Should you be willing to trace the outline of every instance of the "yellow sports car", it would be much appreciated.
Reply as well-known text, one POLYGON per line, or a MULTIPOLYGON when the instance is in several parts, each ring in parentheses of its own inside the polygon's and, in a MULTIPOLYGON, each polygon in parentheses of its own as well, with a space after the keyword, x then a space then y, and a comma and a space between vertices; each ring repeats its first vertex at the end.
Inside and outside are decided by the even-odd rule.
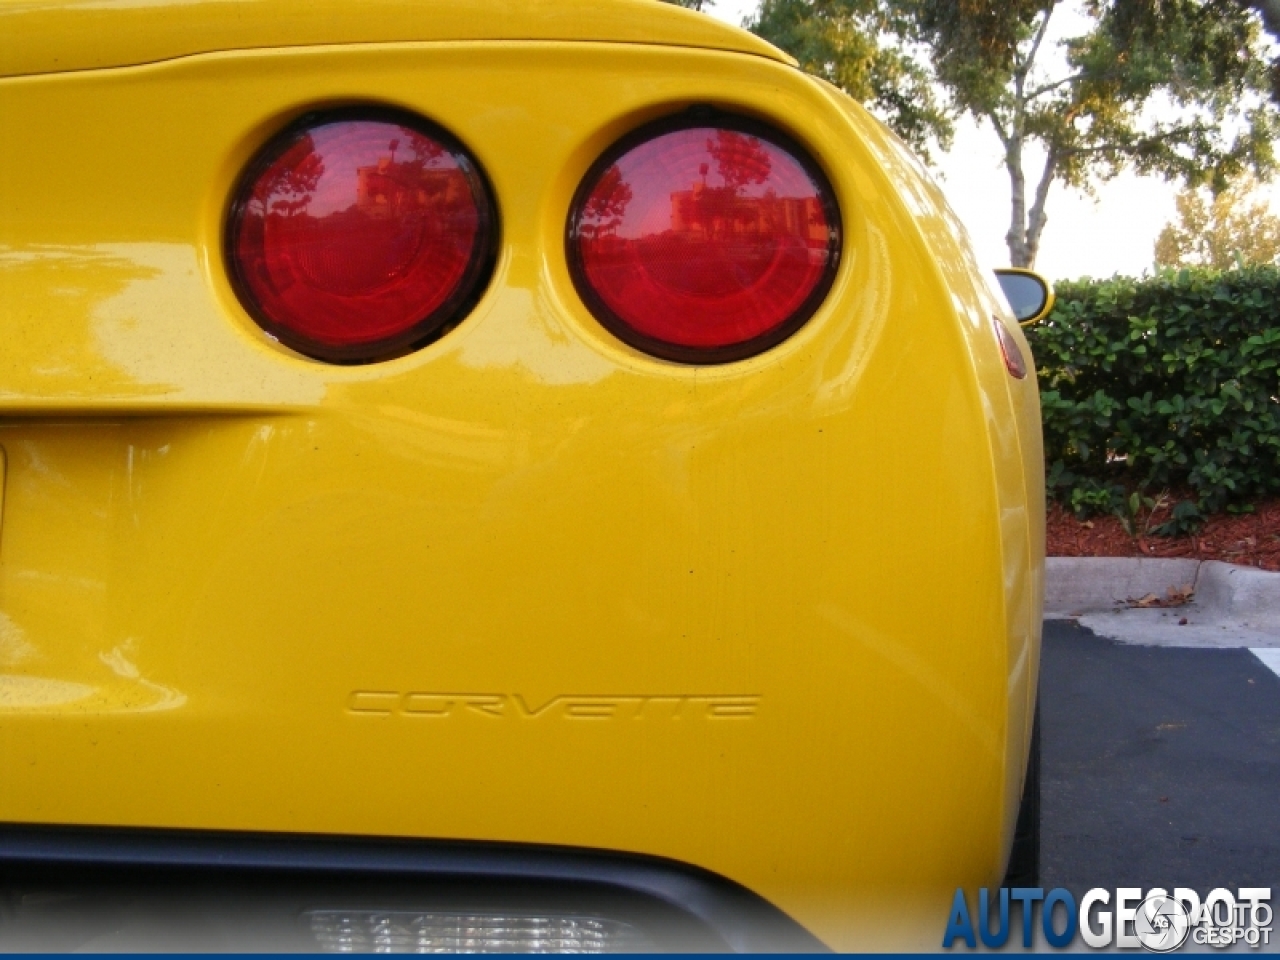
POLYGON ((999 884, 1009 860, 1032 740, 1042 595, 1043 495, 1038 404, 1025 338, 946 207, 906 150, 860 107, 749 34, 653 0, 154 0, 0 0, 0 441, 4 468, 0 576, 0 946, 238 945, 247 930, 308 950, 936 949, 955 889, 999 884))

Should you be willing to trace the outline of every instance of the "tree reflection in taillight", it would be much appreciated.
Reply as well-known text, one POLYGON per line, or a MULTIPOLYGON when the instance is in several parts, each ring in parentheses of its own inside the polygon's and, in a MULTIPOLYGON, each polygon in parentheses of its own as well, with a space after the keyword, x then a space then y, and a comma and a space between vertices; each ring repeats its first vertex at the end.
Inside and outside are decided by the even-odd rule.
POLYGON ((302 120, 271 141, 249 166, 232 201, 226 253, 233 282, 242 303, 261 327, 281 342, 307 356, 336 363, 362 363, 392 357, 433 340, 471 308, 491 273, 496 236, 496 213, 487 185, 476 164, 454 137, 416 117, 379 110, 347 110, 302 120))
POLYGON ((743 118, 695 113, 644 128, 619 142, 593 167, 578 190, 568 223, 567 254, 575 286, 594 316, 618 338, 654 356, 689 363, 721 363, 753 356, 790 336, 814 313, 831 287, 841 250, 841 218, 830 185, 820 169, 800 147, 775 130, 743 118))

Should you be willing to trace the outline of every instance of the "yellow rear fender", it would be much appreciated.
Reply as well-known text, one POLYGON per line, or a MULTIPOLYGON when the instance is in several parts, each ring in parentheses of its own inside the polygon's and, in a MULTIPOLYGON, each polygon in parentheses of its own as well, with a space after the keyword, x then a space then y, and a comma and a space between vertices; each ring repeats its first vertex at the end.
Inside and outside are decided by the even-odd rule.
POLYGON ((700 867, 749 887, 838 948, 936 947, 954 889, 999 882, 1016 813, 1038 660, 1042 511, 1035 382, 1008 377, 990 324, 1005 314, 974 267, 962 234, 909 161, 865 113, 783 63, 751 53, 644 44, 546 41, 385 43, 210 53, 139 66, 0 80, 0 157, 0 444, 6 458, 0 576, 0 821, 327 833, 536 843, 649 854, 700 867), (429 346, 383 363, 346 367, 303 358, 263 334, 230 287, 223 243, 230 194, 247 161, 276 132, 305 112, 366 103, 413 112, 452 132, 486 171, 500 215, 500 244, 491 282, 467 317, 429 346), (623 133, 700 103, 775 125, 812 154, 833 185, 844 225, 843 257, 829 296, 799 332, 755 358, 712 367, 661 361, 617 341, 580 301, 565 264, 565 216, 586 170, 623 133))

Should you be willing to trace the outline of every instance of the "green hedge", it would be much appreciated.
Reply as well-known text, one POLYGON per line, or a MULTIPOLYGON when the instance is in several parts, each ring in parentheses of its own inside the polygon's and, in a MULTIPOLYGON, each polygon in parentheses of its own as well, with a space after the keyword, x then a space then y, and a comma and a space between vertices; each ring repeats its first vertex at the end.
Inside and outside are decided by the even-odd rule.
POLYGON ((1112 512, 1132 522, 1162 501, 1173 509, 1153 532, 1169 534, 1194 529, 1208 513, 1248 510, 1253 500, 1280 492, 1280 271, 1273 266, 1228 271, 1186 270, 1138 280, 1123 278, 1065 283, 1057 288, 1057 303, 1049 319, 1027 330, 1038 368, 1044 422, 1048 495, 1081 516, 1112 512))

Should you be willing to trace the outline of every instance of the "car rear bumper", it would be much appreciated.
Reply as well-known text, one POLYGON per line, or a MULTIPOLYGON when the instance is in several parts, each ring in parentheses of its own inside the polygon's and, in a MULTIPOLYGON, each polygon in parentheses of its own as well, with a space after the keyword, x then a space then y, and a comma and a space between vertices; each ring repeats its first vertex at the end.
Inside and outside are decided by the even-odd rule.
MULTIPOLYGON (((724 952, 810 952, 824 949, 821 943, 786 915, 742 887, 712 873, 659 858, 547 846, 339 836, 143 830, 7 825, 0 827, 0 896, 6 908, 0 920, 0 950, 241 949, 310 950, 335 946, 315 937, 307 920, 316 914, 441 913, 479 917, 589 917, 630 926, 654 949, 724 952)), ((345 949, 376 948, 379 943, 346 944, 345 949)))

